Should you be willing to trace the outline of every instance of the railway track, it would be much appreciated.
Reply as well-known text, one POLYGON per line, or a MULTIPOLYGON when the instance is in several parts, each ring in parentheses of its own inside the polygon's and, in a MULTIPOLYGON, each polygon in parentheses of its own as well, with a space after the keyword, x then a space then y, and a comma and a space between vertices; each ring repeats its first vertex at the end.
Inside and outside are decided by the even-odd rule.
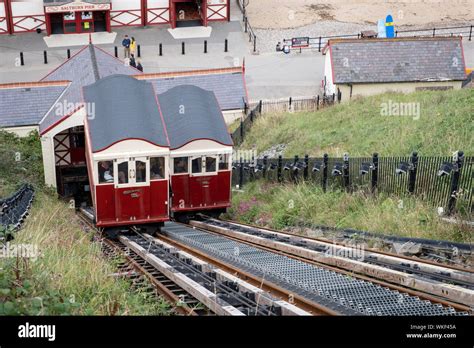
POLYGON ((416 296, 420 293, 349 273, 344 273, 327 266, 318 264, 277 249, 258 245, 247 240, 242 240, 209 230, 209 225, 198 228, 176 223, 166 223, 162 229, 160 239, 200 257, 205 257, 214 262, 218 262, 238 274, 254 280, 260 280, 264 285, 274 289, 278 289, 299 301, 313 306, 326 313, 348 315, 468 315, 469 307, 447 301, 427 295, 416 296))
POLYGON ((320 239, 297 236, 293 234, 228 221, 206 218, 202 221, 191 221, 191 225, 225 235, 231 238, 263 247, 267 247, 287 254, 341 269, 417 290, 468 306, 474 306, 474 271, 452 266, 440 265, 432 262, 374 250, 363 250, 320 239))
MULTIPOLYGON (((146 234, 141 234, 132 227, 128 233, 120 236, 118 240, 101 239, 105 255, 114 257, 121 256, 125 261, 119 265, 118 276, 123 276, 141 284, 145 280, 153 287, 156 294, 162 297, 174 306, 177 313, 187 315, 216 315, 249 316, 311 315, 311 313, 273 296, 258 287, 238 278, 222 269, 173 246, 146 234)), ((90 227, 95 229, 86 216, 80 214, 81 219, 90 227)))

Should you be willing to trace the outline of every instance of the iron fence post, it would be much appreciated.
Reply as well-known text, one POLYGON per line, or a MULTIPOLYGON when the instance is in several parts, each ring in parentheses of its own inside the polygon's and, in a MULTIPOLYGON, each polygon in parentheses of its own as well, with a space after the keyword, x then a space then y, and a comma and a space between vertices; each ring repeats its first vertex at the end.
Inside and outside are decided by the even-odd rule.
POLYGON ((240 157, 239 168, 239 189, 241 189, 243 185, 243 167, 243 159, 244 158, 240 157))
POLYGON ((296 185, 298 178, 298 171, 297 166, 296 166, 299 160, 299 156, 297 155, 295 155, 294 158, 293 168, 291 168, 292 179, 296 185))
POLYGON ((372 159, 373 166, 372 170, 371 181, 371 189, 373 193, 376 191, 378 183, 378 166, 379 162, 378 153, 374 153, 372 159))
POLYGON ((268 156, 264 156, 263 159, 263 168, 262 173, 264 178, 266 178, 267 170, 268 160, 268 156))
POLYGON ((319 36, 318 51, 319 52, 321 52, 321 44, 322 38, 323 37, 319 36))
POLYGON ((324 154, 323 159, 323 173, 322 182, 323 192, 326 192, 327 187, 328 175, 328 161, 329 159, 328 154, 324 154))
POLYGON ((277 178, 278 182, 282 182, 282 157, 283 156, 279 155, 278 160, 277 174, 277 178))
POLYGON ((242 119, 241 118, 240 127, 240 134, 241 142, 243 142, 244 134, 244 123, 242 119))
POLYGON ((410 160, 412 165, 412 167, 409 172, 409 184, 408 189, 409 193, 414 193, 415 189, 417 171, 418 163, 418 157, 417 152, 413 152, 410 160))
POLYGON ((453 168, 454 170, 451 182, 451 186, 450 195, 448 203, 448 214, 452 214, 455 210, 457 197, 459 189, 459 185, 461 174, 461 169, 463 165, 464 161, 464 153, 460 150, 457 154, 457 158, 455 159, 453 168))
POLYGON ((259 102, 259 114, 263 113, 262 112, 263 102, 261 99, 259 102))
POLYGON ((309 172, 308 174, 309 160, 309 156, 310 155, 306 154, 304 160, 304 165, 305 163, 303 175, 305 182, 308 178, 308 176, 309 172))
POLYGON ((471 41, 472 37, 473 25, 470 26, 469 41, 471 41))
POLYGON ((256 46, 257 48, 256 43, 257 38, 255 34, 254 34, 253 38, 254 36, 254 46, 253 51, 255 54, 256 51, 256 46))
POLYGON ((350 187, 350 180, 349 161, 349 155, 347 154, 345 154, 343 160, 343 180, 346 191, 349 191, 350 187))

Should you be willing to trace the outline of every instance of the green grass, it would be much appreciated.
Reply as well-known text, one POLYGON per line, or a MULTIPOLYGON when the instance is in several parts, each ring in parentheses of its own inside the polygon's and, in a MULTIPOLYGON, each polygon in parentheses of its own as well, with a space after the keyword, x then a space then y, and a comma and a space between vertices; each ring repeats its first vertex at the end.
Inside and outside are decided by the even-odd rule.
POLYGON ((331 156, 340 156, 346 152, 353 156, 368 156, 377 151, 382 156, 408 155, 415 150, 422 156, 446 156, 457 150, 462 150, 470 156, 474 151, 474 89, 464 89, 444 92, 418 92, 410 94, 398 94, 390 93, 356 100, 315 112, 276 114, 265 114, 256 121, 247 135, 241 149, 256 149, 259 153, 276 144, 287 144, 284 155, 289 156, 308 154, 312 156, 320 156, 326 152, 331 156), (381 116, 381 104, 390 102, 395 103, 420 103, 420 118, 416 120, 409 116, 381 116))
POLYGON ((164 301, 157 301, 143 290, 132 289, 130 284, 125 280, 110 276, 116 271, 115 263, 105 259, 101 251, 100 244, 92 240, 92 232, 84 231, 77 222, 74 210, 68 209, 66 204, 47 194, 39 192, 31 213, 22 229, 11 243, 15 245, 26 244, 37 247, 40 255, 36 260, 24 257, 3 258, 0 262, 0 314, 56 315, 61 314, 84 315, 161 315, 170 313, 169 305, 164 301))
POLYGON ((232 207, 229 211, 228 217, 247 223, 253 223, 272 228, 281 229, 286 227, 320 225, 342 228, 351 228, 378 233, 408 237, 433 239, 472 243, 474 229, 461 225, 446 223, 438 217, 436 209, 428 204, 413 197, 405 197, 401 198, 387 195, 382 193, 374 196, 361 192, 349 193, 338 190, 334 190, 324 193, 319 186, 304 183, 297 185, 289 184, 285 185, 258 181, 245 185, 244 192, 234 193, 232 207))
POLYGON ((37 132, 32 132, 29 136, 21 138, 11 133, 0 130, 0 197, 4 197, 15 191, 24 181, 32 184, 37 188, 42 188, 44 183, 43 174, 43 169, 41 143, 37 132))

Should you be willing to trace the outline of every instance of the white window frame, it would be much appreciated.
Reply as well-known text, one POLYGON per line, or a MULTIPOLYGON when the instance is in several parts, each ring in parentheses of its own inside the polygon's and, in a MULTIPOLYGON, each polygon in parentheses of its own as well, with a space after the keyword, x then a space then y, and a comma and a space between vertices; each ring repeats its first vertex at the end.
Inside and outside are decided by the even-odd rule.
POLYGON ((115 188, 136 187, 150 186, 150 175, 149 171, 150 165, 149 157, 140 156, 138 157, 118 158, 114 160, 114 182, 115 188), (136 182, 136 161, 140 161, 145 162, 146 166, 145 174, 146 178, 145 182, 136 182), (122 183, 118 183, 119 177, 118 165, 123 162, 128 162, 128 183, 122 183))
POLYGON ((218 170, 219 164, 219 159, 218 155, 212 154, 213 155, 209 154, 210 155, 191 156, 189 157, 188 170, 190 167, 190 176, 196 177, 197 176, 214 176, 218 174, 219 168, 218 170), (206 157, 213 157, 216 161, 216 170, 211 172, 207 172, 206 169, 206 157), (197 158, 201 158, 202 163, 201 161, 202 166, 201 171, 200 173, 193 173, 192 170, 192 160, 196 159, 197 158))
POLYGON ((190 169, 190 158, 192 157, 185 155, 181 156, 170 157, 170 164, 169 166, 171 175, 173 176, 178 175, 190 175, 191 170, 190 169), (188 159, 188 171, 184 173, 175 173, 174 170, 174 160, 177 158, 181 158, 183 157, 187 157, 188 159))

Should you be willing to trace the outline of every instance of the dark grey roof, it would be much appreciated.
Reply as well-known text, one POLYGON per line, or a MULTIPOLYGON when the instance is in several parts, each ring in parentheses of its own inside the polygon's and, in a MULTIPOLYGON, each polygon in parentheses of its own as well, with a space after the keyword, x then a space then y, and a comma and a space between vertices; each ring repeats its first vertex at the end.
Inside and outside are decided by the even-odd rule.
POLYGON ((461 38, 401 38, 397 39, 337 40, 330 42, 335 83, 355 83, 394 82, 460 80, 465 80, 465 64, 463 56, 461 38))
POLYGON ((5 88, 0 88, 0 127, 13 127, 20 126, 37 125, 44 116, 53 106, 56 101, 68 85, 45 85, 5 88))
POLYGON ((154 91, 152 85, 145 81, 140 81, 132 77, 124 75, 114 75, 102 79, 91 85, 83 88, 84 100, 89 105, 95 105, 94 114, 88 114, 88 120, 92 151, 97 152, 120 140, 134 138, 142 139, 160 146, 168 147, 169 145, 154 91))
POLYGON ((164 93, 157 95, 165 122, 170 142, 171 149, 176 149, 194 140, 201 139, 208 139, 213 140, 225 145, 234 145, 231 139, 220 108, 215 97, 214 93, 192 85, 181 85, 173 88, 164 93))
MULTIPOLYGON (((96 82, 97 77, 102 78, 115 74, 134 75, 140 74, 141 72, 125 64, 102 50, 92 45, 85 47, 78 53, 44 78, 43 81, 69 80, 73 81, 58 103, 76 104, 82 101, 81 91, 82 87, 96 82)), ((42 132, 66 115, 62 115, 55 112, 50 112, 40 125, 40 132, 42 132)))
POLYGON ((205 74, 189 76, 178 76, 170 78, 151 78, 147 80, 153 83, 158 94, 161 94, 174 87, 184 85, 193 85, 214 93, 222 110, 229 110, 244 109, 244 102, 247 98, 243 73, 233 72, 235 73, 213 74, 205 74))

